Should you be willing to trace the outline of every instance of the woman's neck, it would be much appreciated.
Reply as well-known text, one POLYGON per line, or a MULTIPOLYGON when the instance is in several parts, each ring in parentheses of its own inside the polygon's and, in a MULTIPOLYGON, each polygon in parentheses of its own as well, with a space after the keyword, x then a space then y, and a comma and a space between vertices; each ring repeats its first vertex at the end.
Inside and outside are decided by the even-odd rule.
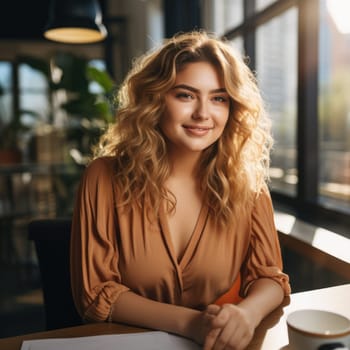
POLYGON ((171 177, 175 176, 188 177, 196 177, 199 162, 201 154, 201 152, 186 152, 178 153, 174 154, 169 154, 169 158, 171 167, 171 177))

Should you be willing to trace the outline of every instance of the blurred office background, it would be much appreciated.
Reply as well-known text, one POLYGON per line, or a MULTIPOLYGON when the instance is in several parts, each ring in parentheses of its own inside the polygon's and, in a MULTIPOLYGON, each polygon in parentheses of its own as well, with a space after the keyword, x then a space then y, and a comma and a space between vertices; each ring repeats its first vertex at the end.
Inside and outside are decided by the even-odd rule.
MULTIPOLYGON (((49 41, 43 37, 43 30, 48 21, 50 0, 15 0, 3 2, 0 19, 0 337, 41 330, 45 327, 40 277, 34 246, 27 238, 27 225, 32 219, 43 218, 71 217, 74 195, 79 178, 89 157, 91 147, 100 133, 113 119, 113 114, 118 105, 115 92, 131 65, 133 59, 178 32, 202 28, 225 37, 246 57, 248 65, 255 72, 273 122, 275 145, 272 155, 270 185, 275 207, 304 221, 332 231, 345 238, 350 238, 350 31, 349 21, 350 2, 345 0, 99 0, 108 35, 103 41, 87 44, 68 44, 49 41)), ((294 274, 300 276, 296 291, 334 284, 343 280, 325 270, 318 270, 311 280, 295 269, 294 274)), ((297 254, 288 257, 306 268, 308 261, 301 262, 297 254)))

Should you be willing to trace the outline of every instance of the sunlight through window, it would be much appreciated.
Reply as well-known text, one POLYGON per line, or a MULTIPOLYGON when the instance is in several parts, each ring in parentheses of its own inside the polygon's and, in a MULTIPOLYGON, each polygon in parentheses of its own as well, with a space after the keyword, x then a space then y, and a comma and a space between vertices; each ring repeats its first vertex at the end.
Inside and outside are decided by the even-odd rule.
POLYGON ((290 234, 292 231, 296 221, 296 218, 292 215, 287 214, 279 212, 275 212, 275 221, 276 227, 277 229, 285 234, 290 234))
POLYGON ((313 246, 330 254, 344 261, 350 262, 350 244, 348 239, 335 233, 322 228, 317 228, 314 235, 313 242, 312 241, 313 246))
POLYGON ((340 32, 345 34, 346 33, 350 33, 350 23, 349 19, 350 5, 350 1, 348 0, 327 0, 327 8, 337 27, 340 32))

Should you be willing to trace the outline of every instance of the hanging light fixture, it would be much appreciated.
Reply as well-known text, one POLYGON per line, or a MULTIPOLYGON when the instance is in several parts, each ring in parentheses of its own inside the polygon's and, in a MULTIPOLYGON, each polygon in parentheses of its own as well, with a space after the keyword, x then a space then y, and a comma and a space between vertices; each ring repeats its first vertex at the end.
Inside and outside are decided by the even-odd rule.
POLYGON ((49 20, 44 33, 44 37, 50 40, 66 43, 91 43, 103 40, 107 35, 107 31, 102 22, 102 13, 99 4, 97 0, 51 0, 49 11, 49 20))

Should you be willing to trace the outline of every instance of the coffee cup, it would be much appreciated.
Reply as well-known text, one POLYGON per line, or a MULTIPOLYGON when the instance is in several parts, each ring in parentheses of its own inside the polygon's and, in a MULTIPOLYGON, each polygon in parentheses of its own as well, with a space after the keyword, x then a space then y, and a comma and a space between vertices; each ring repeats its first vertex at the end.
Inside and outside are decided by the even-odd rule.
POLYGON ((344 349, 350 350, 350 320, 346 317, 333 312, 322 310, 304 309, 291 312, 287 317, 287 324, 290 350, 346 350, 344 349))

